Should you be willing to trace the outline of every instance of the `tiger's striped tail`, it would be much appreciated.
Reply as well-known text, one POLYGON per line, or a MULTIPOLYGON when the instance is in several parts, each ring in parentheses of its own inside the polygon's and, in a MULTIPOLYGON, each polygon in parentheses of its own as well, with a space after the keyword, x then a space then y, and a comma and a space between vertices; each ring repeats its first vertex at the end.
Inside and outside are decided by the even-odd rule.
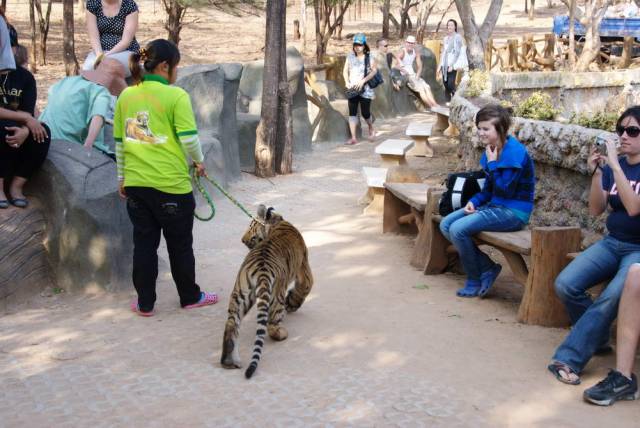
POLYGON ((267 274, 262 274, 258 281, 256 293, 257 301, 257 324, 256 339, 254 345, 254 349, 250 363, 245 373, 245 378, 250 379, 256 370, 259 362, 261 358, 267 326, 271 286, 270 280, 267 274))

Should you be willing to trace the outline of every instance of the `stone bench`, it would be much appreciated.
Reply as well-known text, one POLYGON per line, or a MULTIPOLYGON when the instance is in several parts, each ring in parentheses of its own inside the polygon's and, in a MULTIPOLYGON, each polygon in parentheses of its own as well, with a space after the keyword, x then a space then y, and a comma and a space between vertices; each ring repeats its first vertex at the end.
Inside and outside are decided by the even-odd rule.
POLYGON ((410 123, 407 128, 405 134, 415 142, 415 146, 411 153, 413 156, 420 156, 433 157, 434 153, 433 148, 429 142, 429 138, 432 133, 432 125, 423 123, 410 123))
POLYGON ((386 168, 364 167, 363 166, 362 171, 365 178, 368 189, 366 199, 368 196, 369 204, 363 209, 363 214, 370 215, 374 215, 382 213, 384 202, 384 185, 388 169, 386 168))
POLYGON ((408 151, 413 148, 415 143, 411 140, 395 139, 388 139, 378 145, 375 149, 375 153, 381 156, 383 167, 402 165, 406 165, 406 160, 405 156, 408 151))
POLYGON ((455 137, 459 136, 459 132, 455 126, 450 123, 449 119, 450 113, 450 109, 446 107, 439 106, 431 108, 432 112, 436 113, 436 122, 433 128, 433 132, 441 133, 446 136, 455 137))
MULTIPOLYGON (((567 255, 580 250, 581 232, 579 227, 536 227, 515 232, 482 232, 474 237, 478 245, 490 245, 500 251, 506 260, 517 282, 524 287, 524 293, 518 313, 518 320, 523 323, 554 327, 567 326, 569 321, 564 307, 555 294, 554 283, 556 277, 568 262, 567 255), (525 260, 525 256, 530 261, 528 266, 525 260)), ((450 264, 449 256, 456 250, 442 234, 438 226, 442 218, 437 212, 438 205, 443 189, 425 187, 426 199, 422 196, 411 198, 408 186, 404 191, 396 186, 388 185, 385 191, 385 210, 392 205, 391 193, 397 199, 410 199, 412 209, 416 208, 415 216, 419 215, 419 208, 424 205, 424 216, 418 228, 418 234, 411 264, 424 270, 425 274, 439 274, 444 272, 450 264)), ((387 226, 389 231, 402 230, 387 226)), ((396 211, 395 215, 401 220, 400 211, 396 211)), ((392 215, 391 209, 388 216, 392 215)))

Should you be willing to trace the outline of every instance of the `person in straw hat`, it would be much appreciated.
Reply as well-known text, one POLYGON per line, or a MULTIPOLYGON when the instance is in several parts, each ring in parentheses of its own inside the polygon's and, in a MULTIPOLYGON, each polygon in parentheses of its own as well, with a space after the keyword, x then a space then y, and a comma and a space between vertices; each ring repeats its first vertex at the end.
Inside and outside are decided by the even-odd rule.
POLYGON ((114 98, 118 96, 127 86, 125 79, 125 69, 119 61, 109 58, 104 58, 95 69, 82 71, 80 76, 66 77, 52 86, 49 90, 47 106, 39 119, 44 122, 50 127, 53 139, 59 139, 82 144, 88 149, 94 148, 115 159, 115 151, 104 141, 104 131, 103 127, 105 120, 113 117, 111 112, 114 98))
POLYGON ((398 64, 398 68, 403 77, 407 78, 407 87, 412 91, 417 93, 424 105, 430 108, 439 106, 432 94, 430 87, 421 77, 422 67, 422 61, 420 52, 416 45, 416 38, 411 35, 406 38, 403 48, 396 54, 396 59, 398 64), (414 62, 417 68, 414 71, 414 62))

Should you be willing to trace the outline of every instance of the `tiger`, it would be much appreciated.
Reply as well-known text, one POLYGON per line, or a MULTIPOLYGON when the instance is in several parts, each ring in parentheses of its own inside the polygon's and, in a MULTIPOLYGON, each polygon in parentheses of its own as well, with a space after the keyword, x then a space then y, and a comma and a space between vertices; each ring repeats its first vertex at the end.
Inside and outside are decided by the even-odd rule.
POLYGON ((127 137, 132 139, 153 144, 157 142, 149 127, 149 116, 147 111, 143 111, 141 112, 137 112, 135 119, 129 117, 126 121, 126 131, 125 133, 127 137))
POLYGON ((231 369, 242 367, 237 342, 241 320, 256 302, 257 309, 257 328, 253 354, 245 375, 248 380, 254 374, 260 360, 266 332, 273 340, 280 341, 287 339, 288 331, 281 325, 285 312, 294 312, 301 307, 312 288, 313 278, 308 259, 308 250, 301 234, 293 225, 285 220, 271 208, 260 205, 257 212, 258 217, 252 221, 241 241, 250 249, 239 270, 228 308, 228 315, 224 332, 221 361, 222 367, 231 369), (294 282, 294 286, 288 290, 290 282, 294 282))

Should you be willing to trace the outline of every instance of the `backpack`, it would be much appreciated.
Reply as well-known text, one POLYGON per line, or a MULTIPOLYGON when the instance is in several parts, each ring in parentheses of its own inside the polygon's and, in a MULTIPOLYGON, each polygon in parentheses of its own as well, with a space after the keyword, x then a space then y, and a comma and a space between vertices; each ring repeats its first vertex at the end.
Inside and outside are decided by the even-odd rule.
POLYGON ((481 170, 479 171, 452 173, 448 175, 446 182, 446 191, 443 193, 439 202, 439 214, 445 216, 458 209, 463 208, 474 195, 482 190, 486 177, 485 171, 481 170))
MULTIPOLYGON (((367 83, 371 89, 372 89, 378 86, 384 82, 383 78, 379 70, 377 70, 376 73, 367 83)), ((365 76, 369 74, 370 65, 369 54, 365 54, 365 69, 364 74, 365 76)))

